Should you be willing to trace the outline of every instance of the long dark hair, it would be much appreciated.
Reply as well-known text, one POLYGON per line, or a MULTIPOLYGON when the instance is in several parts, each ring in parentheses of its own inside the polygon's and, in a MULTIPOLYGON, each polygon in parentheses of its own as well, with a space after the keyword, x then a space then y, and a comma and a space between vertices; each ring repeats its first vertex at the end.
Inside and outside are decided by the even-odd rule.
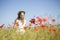
POLYGON ((23 13, 25 14, 25 11, 19 11, 18 14, 18 16, 15 21, 14 24, 15 25, 17 19, 20 20, 20 16, 22 12, 23 13))
POLYGON ((19 10, 17 19, 21 19, 20 18, 21 13, 24 13, 25 15, 25 11, 20 11, 19 10))

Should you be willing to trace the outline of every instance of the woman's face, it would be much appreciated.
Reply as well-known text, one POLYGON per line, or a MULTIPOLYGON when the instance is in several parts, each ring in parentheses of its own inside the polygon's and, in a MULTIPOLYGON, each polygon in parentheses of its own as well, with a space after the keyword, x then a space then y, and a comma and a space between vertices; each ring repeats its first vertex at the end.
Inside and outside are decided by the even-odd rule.
POLYGON ((23 19, 24 19, 25 14, 23 13, 21 13, 20 18, 23 19))

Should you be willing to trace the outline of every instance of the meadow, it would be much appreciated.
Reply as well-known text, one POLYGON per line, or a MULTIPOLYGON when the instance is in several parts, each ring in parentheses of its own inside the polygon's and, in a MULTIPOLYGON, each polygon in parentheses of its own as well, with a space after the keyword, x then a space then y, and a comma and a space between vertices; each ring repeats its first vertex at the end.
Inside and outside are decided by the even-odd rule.
MULTIPOLYGON (((36 23, 35 19, 30 19, 29 23, 30 21, 30 24, 24 27, 25 32, 21 33, 23 32, 16 32, 17 28, 17 26, 15 26, 11 27, 11 25, 8 29, 4 29, 0 27, 0 40, 60 40, 60 24, 54 24, 56 20, 54 18, 52 21, 53 24, 46 23, 42 24, 42 22, 46 22, 49 21, 48 18, 44 18, 43 20, 39 17, 35 17, 37 18, 37 22, 36 23), (33 29, 32 26, 32 25, 34 25, 33 29)), ((16 25, 18 25, 17 22, 16 25)))

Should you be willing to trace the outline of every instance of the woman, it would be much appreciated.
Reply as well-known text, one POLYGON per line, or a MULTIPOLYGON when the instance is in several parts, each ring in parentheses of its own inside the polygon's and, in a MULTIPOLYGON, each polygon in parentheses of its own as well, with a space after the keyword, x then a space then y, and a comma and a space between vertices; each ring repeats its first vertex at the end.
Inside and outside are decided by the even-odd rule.
POLYGON ((24 28, 26 25, 26 20, 24 19, 25 15, 25 11, 19 11, 18 14, 18 16, 16 20, 15 21, 15 26, 17 26, 17 32, 25 32, 24 28))

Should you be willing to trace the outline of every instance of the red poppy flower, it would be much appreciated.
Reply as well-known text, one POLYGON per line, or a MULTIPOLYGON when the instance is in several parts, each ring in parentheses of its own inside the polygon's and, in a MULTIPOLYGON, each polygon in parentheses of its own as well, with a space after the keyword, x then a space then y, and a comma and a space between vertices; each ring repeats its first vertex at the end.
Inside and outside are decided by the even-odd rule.
POLYGON ((1 30, 3 26, 0 26, 1 30))
POLYGON ((42 23, 42 18, 38 16, 36 16, 36 17, 38 21, 38 22, 42 23))
POLYGON ((56 32, 56 29, 53 29, 54 32, 56 32))
POLYGON ((5 24, 1 25, 0 26, 1 30, 2 29, 4 25, 5 24))
POLYGON ((42 28, 46 26, 42 24, 41 26, 42 28))
POLYGON ((24 29, 25 30, 28 28, 25 26, 24 29))
POLYGON ((35 24, 35 19, 31 19, 30 22, 34 24, 35 24))
POLYGON ((51 27, 47 29, 50 31, 52 31, 52 27, 51 27))
POLYGON ((56 22, 56 20, 54 19, 52 19, 52 22, 56 22))
POLYGON ((53 29, 49 28, 48 27, 48 31, 51 31, 53 29))
POLYGON ((41 27, 44 31, 45 28, 45 25, 42 24, 41 27))
POLYGON ((50 19, 48 17, 44 17, 43 21, 46 22, 50 19))
POLYGON ((56 32, 56 29, 54 29, 54 25, 50 25, 50 27, 49 29, 48 27, 49 31, 52 31, 56 32))

